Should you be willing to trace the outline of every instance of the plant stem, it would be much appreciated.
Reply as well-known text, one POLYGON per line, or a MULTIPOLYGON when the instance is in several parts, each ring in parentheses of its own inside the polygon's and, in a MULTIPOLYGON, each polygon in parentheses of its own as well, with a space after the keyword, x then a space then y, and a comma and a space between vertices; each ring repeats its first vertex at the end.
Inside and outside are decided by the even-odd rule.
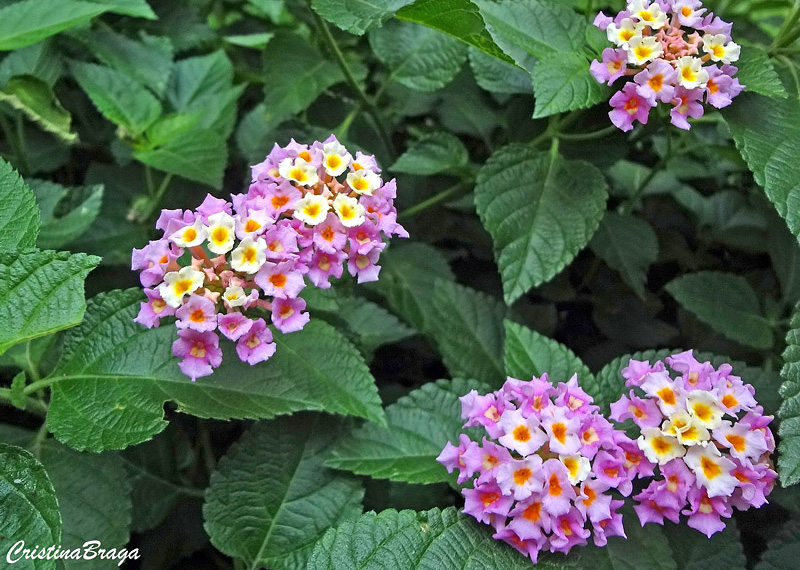
POLYGON ((372 118, 378 131, 384 145, 391 158, 395 157, 394 147, 389 137, 389 131, 385 124, 381 114, 374 103, 366 93, 355 77, 341 50, 332 34, 327 22, 316 13, 311 6, 310 0, 306 1, 323 40, 334 56, 345 77, 346 81, 357 96, 361 101, 364 109, 372 118))
POLYGON ((769 51, 772 52, 776 49, 790 45, 793 41, 797 39, 800 30, 795 30, 793 29, 800 20, 800 2, 794 4, 794 6, 792 11, 784 22, 771 46, 769 51))
POLYGON ((655 177, 666 165, 672 156, 672 142, 671 137, 668 133, 667 144, 667 149, 664 155, 639 185, 636 190, 628 201, 619 208, 619 213, 624 215, 629 213, 646 188, 655 177))
POLYGON ((46 422, 43 422, 40 428, 37 432, 30 444, 28 446, 31 452, 37 459, 41 459, 41 447, 42 443, 46 440, 49 430, 46 422))
POLYGON ((559 133, 558 138, 568 141, 582 141, 598 139, 613 133, 619 129, 613 125, 609 125, 609 126, 592 132, 584 133, 559 133))
POLYGON ((29 396, 35 393, 39 390, 48 387, 52 384, 52 380, 48 377, 43 379, 35 381, 27 385, 23 390, 23 394, 29 396))
MULTIPOLYGON (((47 404, 41 400, 31 397, 27 397, 26 401, 25 410, 27 412, 42 417, 46 416, 48 408, 47 404)), ((7 388, 0 388, 0 402, 6 402, 10 404, 12 400, 11 395, 11 390, 7 388)))
POLYGON ((154 183, 153 178, 152 171, 149 165, 145 165, 144 173, 146 186, 149 194, 153 195, 154 189, 154 183))
POLYGON ((423 211, 428 209, 446 200, 459 193, 466 184, 466 181, 461 181, 404 211, 398 216, 398 220, 407 219, 416 215, 423 211))

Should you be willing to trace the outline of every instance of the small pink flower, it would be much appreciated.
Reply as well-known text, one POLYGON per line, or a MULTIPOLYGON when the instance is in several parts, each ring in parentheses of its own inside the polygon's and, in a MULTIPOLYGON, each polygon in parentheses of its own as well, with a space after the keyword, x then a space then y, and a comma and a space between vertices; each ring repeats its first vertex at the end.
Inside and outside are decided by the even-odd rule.
POLYGON ((248 331, 239 338, 236 348, 237 354, 241 360, 251 365, 268 360, 276 352, 276 345, 273 341, 273 335, 263 319, 254 320, 248 331))
POLYGON ((158 327, 160 323, 160 319, 169 316, 175 315, 175 309, 167 304, 163 299, 158 291, 151 289, 143 289, 148 301, 140 304, 140 310, 134 321, 148 328, 158 327))
POLYGON ((619 78, 625 75, 628 55, 626 50, 622 49, 605 48, 602 54, 602 61, 594 60, 590 67, 590 71, 598 82, 610 85, 619 78))
POLYGON ((674 107, 670 112, 671 122, 674 126, 684 130, 689 130, 691 127, 687 118, 699 118, 703 116, 704 112, 704 108, 700 102, 703 96, 703 90, 698 88, 690 90, 680 86, 676 88, 673 101, 674 107))
POLYGON ((249 319, 239 312, 233 312, 225 314, 218 314, 218 327, 220 332, 229 340, 236 341, 249 331, 253 323, 252 319, 249 319))
POLYGON ((181 371, 192 380, 212 374, 213 370, 221 364, 222 358, 222 352, 219 347, 219 338, 212 332, 200 332, 189 329, 183 329, 178 331, 179 338, 172 345, 173 355, 183 359, 179 364, 181 371))
POLYGON ((184 329, 189 328, 200 332, 213 331, 217 326, 217 319, 215 303, 200 295, 192 294, 187 302, 177 309, 175 313, 179 320, 175 324, 180 329, 184 329))
POLYGON ((274 299, 272 309, 272 322, 282 333, 286 334, 301 330, 305 325, 309 321, 310 317, 308 313, 302 312, 306 306, 306 302, 301 298, 290 299, 278 298, 274 299))
POLYGON ((610 103, 614 109, 608 113, 613 124, 625 133, 632 130, 634 120, 637 120, 643 124, 647 123, 648 118, 651 107, 653 106, 650 101, 638 94, 636 84, 632 83, 627 83, 622 90, 618 92, 611 98, 610 103))

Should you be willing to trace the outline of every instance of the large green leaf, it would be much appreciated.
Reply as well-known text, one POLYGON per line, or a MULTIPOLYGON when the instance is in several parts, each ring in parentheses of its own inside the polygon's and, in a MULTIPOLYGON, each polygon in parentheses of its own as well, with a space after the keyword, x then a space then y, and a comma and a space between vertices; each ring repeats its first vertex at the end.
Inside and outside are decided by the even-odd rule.
POLYGON ((531 73, 531 77, 536 101, 533 118, 540 118, 563 112, 585 108, 606 100, 609 95, 609 90, 595 79, 589 71, 589 63, 585 57, 579 53, 558 53, 547 55, 536 62, 531 73))
POLYGON ((505 371, 509 376, 524 380, 547 373, 551 382, 555 383, 568 381, 574 373, 578 375, 579 383, 590 382, 593 377, 588 367, 567 347, 530 329, 506 319, 505 324, 505 371))
POLYGON ((60 52, 55 47, 55 39, 46 39, 27 47, 18 49, 6 55, 0 62, 0 85, 5 85, 12 77, 24 75, 31 75, 45 82, 48 86, 53 87, 60 77, 63 71, 63 62, 60 52))
POLYGON ((330 527, 360 515, 363 490, 357 478, 324 468, 322 459, 341 427, 341 421, 319 415, 302 414, 283 419, 257 423, 224 457, 211 478, 203 511, 206 529, 213 545, 226 554, 243 561, 249 570, 266 567, 276 570, 303 570, 316 543, 330 527))
POLYGON ((503 318, 506 311, 502 303, 493 297, 450 281, 437 280, 434 284, 432 293, 432 315, 430 335, 437 345, 443 360, 452 376, 475 378, 494 387, 498 386, 506 379, 502 360, 504 338, 503 318))
POLYGON ((44 81, 30 75, 12 77, 0 92, 0 101, 4 101, 22 112, 30 119, 38 124, 45 130, 54 134, 64 142, 71 143, 77 141, 77 135, 71 131, 71 116, 62 106, 56 97, 51 87, 44 81))
POLYGON ((421 24, 450 35, 478 49, 491 56, 502 60, 508 63, 513 63, 512 59, 503 52, 495 43, 486 28, 484 21, 477 6, 469 0, 418 0, 412 4, 401 9, 396 15, 398 19, 421 24))
POLYGON ((683 525, 670 525, 664 528, 679 570, 746 570, 745 557, 735 519, 730 519, 726 521, 725 529, 709 538, 701 535, 695 530, 683 525))
POLYGON ((62 523, 57 499, 53 487, 43 466, 28 452, 20 448, 0 443, 0 511, 3 515, 0 519, 0 568, 7 569, 38 570, 50 570, 56 567, 55 560, 23 559, 22 552, 8 552, 19 541, 23 541, 28 548, 36 546, 46 549, 60 544, 62 523))
POLYGON ((139 135, 160 116, 162 110, 159 102, 144 86, 128 76, 111 68, 95 64, 82 62, 72 62, 71 67, 72 74, 100 112, 108 119, 114 123, 125 128, 134 136, 139 135))
MULTIPOLYGON (((61 546, 66 549, 80 548, 88 540, 99 540, 104 548, 122 549, 128 544, 131 515, 130 487, 119 455, 115 453, 94 454, 80 453, 51 440, 41 444, 41 460, 52 482, 58 501, 63 522, 61 546)), ((63 562, 65 570, 112 570, 118 567, 118 560, 96 558, 92 560, 67 560, 63 562)))
MULTIPOLYGON (((309 562, 308 570, 444 570, 530 570, 532 562, 501 541, 492 539, 489 527, 478 523, 473 518, 458 514, 454 507, 443 510, 435 509, 423 512, 386 510, 378 514, 370 511, 354 521, 348 521, 329 531, 318 544, 309 562)), ((542 563, 536 567, 548 570, 564 566, 542 563)))
POLYGON ((357 35, 361 35, 371 28, 379 25, 387 20, 399 9, 413 2, 415 0, 313 0, 312 5, 313 9, 323 17, 344 30, 357 35))
POLYGON ((79 324, 82 319, 85 307, 83 282, 88 274, 100 261, 98 257, 66 252, 26 250, 0 253, 0 322, 4 323, 0 331, 0 354, 13 345, 79 324))
POLYGON ((535 59, 556 54, 567 57, 583 49, 585 31, 587 27, 586 21, 570 7, 542 0, 503 0, 499 2, 488 0, 473 0, 480 8, 480 12, 493 39, 519 66, 530 71, 535 59))
POLYGON ((101 294, 91 300, 83 324, 66 335, 62 360, 52 375, 52 398, 47 424, 57 438, 74 448, 96 451, 121 448, 147 440, 165 428, 163 405, 167 401, 175 401, 180 411, 201 417, 222 419, 239 418, 268 418, 307 409, 364 417, 379 423, 385 422, 374 380, 357 349, 331 327, 321 321, 311 321, 302 331, 287 335, 276 334, 277 352, 267 363, 252 367, 240 361, 226 341, 223 365, 211 376, 192 382, 180 373, 170 348, 177 334, 171 324, 148 330, 133 321, 142 299, 140 291, 134 289, 101 294))
POLYGON ((107 7, 87 2, 75 0, 49 0, 45 2, 38 0, 23 0, 0 9, 0 51, 9 51, 35 43, 45 38, 66 30, 86 23, 96 16, 107 11, 107 7))
POLYGON ((593 251, 612 268, 619 272, 626 283, 640 296, 644 296, 644 286, 649 266, 658 259, 658 238, 649 223, 640 218, 609 211, 604 217, 599 229, 593 238, 590 245, 593 251))
POLYGON ((65 246, 86 232, 95 220, 100 210, 104 187, 100 185, 68 189, 54 182, 34 180, 30 184, 31 188, 35 195, 41 212, 42 222, 39 235, 37 239, 37 246, 43 249, 59 249, 65 246))
POLYGON ((412 242, 407 244, 394 244, 383 253, 381 259, 382 270, 379 281, 374 284, 374 288, 385 297, 391 309, 419 331, 429 335, 433 329, 433 321, 431 292, 437 279, 451 281, 455 279, 446 259, 438 249, 425 244, 412 242))
POLYGON ((157 17, 146 0, 86 0, 86 1, 105 6, 106 10, 110 12, 135 17, 155 20, 157 17))
POLYGON ((133 156, 143 163, 158 169, 216 188, 221 188, 228 152, 226 142, 216 131, 205 129, 196 129, 189 131, 183 132, 171 138, 161 145, 153 149, 134 151, 133 156))
POLYGON ((478 212, 485 227, 493 237, 496 256, 503 281, 504 296, 507 303, 512 303, 531 288, 550 279, 563 269, 588 242, 598 227, 603 216, 607 197, 606 184, 602 175, 594 166, 582 161, 567 161, 555 153, 539 152, 527 145, 511 144, 494 153, 479 172, 475 193, 475 201, 478 212))
POLYGON ((737 97, 735 103, 722 111, 737 147, 753 173, 757 183, 764 188, 766 194, 795 236, 800 239, 800 175, 800 162, 795 159, 800 153, 800 101, 795 97, 777 99, 751 93, 743 93, 737 97), (763 111, 769 109, 768 114, 763 111))
POLYGON ((412 144, 397 160, 388 170, 395 172, 426 176, 446 172, 463 174, 462 170, 466 165, 469 158, 467 149, 458 137, 443 131, 439 131, 427 134, 412 144))
POLYGON ((759 349, 770 349, 774 343, 772 327, 770 321, 763 316, 756 293, 744 277, 717 271, 703 271, 678 277, 666 285, 667 291, 687 310, 722 335, 741 344, 759 349))
POLYGON ((746 90, 770 97, 787 98, 787 93, 766 51, 762 48, 754 46, 748 46, 742 50, 740 58, 735 64, 738 68, 737 79, 745 86, 746 90))
POLYGON ((781 482, 784 487, 800 482, 800 305, 797 305, 792 316, 791 327, 786 338, 787 346, 783 354, 784 365, 781 371, 781 375, 784 381, 781 387, 780 392, 783 402, 777 414, 781 420, 779 430, 780 437, 778 467, 781 482))
POLYGON ((362 475, 412 483, 455 482, 455 475, 448 475, 444 467, 435 461, 448 441, 456 442, 460 433, 464 432, 459 397, 474 389, 482 393, 490 391, 489 386, 473 380, 454 379, 425 384, 386 408, 387 426, 383 427, 368 423, 354 430, 340 439, 333 448, 326 462, 328 466, 353 472, 362 475))
POLYGON ((40 216, 34 195, 19 175, 8 162, 0 158, 0 202, 3 206, 0 210, 0 251, 22 249, 35 246, 40 223, 40 216))
POLYGON ((466 60, 467 46, 458 40, 421 25, 409 22, 391 21, 384 26, 371 32, 369 36, 370 44, 377 58, 391 69, 390 78, 412 89, 423 91, 434 91, 442 88, 452 81, 466 60))
POLYGON ((530 95, 532 91, 531 77, 529 73, 513 64, 489 55, 471 46, 468 55, 470 64, 476 81, 481 88, 495 93, 512 94, 523 94, 530 95))
POLYGON ((800 556, 800 521, 794 520, 789 521, 780 532, 769 541, 767 549, 764 553, 759 563, 755 566, 755 570, 787 570, 796 567, 798 559, 800 556))

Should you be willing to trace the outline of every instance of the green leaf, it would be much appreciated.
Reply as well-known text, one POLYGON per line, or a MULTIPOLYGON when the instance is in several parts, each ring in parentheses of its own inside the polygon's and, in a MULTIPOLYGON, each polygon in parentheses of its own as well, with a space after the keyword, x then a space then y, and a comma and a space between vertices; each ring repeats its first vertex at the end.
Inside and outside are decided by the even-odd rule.
POLYGON ((213 545, 226 554, 243 561, 249 570, 265 567, 281 570, 303 570, 315 544, 329 528, 360 514, 363 490, 357 478, 326 469, 321 460, 341 427, 341 422, 325 416, 305 414, 256 424, 223 458, 211 478, 203 511, 206 529, 213 545), (264 466, 272 466, 267 472, 264 466))
POLYGON ((606 100, 610 91, 589 73, 589 63, 581 53, 560 53, 548 55, 537 61, 531 72, 531 76, 536 102, 533 118, 540 118, 568 111, 585 108, 606 100))
POLYGON ((555 383, 568 381, 573 374, 577 374, 580 383, 589 382, 593 377, 587 366, 567 347, 528 328, 513 322, 505 320, 505 370, 507 375, 516 378, 525 380, 547 373, 551 382, 555 383))
POLYGON ((15 375, 13 379, 10 388, 11 404, 19 409, 25 410, 26 406, 26 397, 23 391, 27 382, 26 374, 24 370, 15 375))
POLYGON ((769 224, 768 233, 768 247, 773 267, 780 283, 783 302, 793 304, 800 300, 800 246, 797 240, 791 233, 783 222, 777 220, 775 215, 776 221, 769 224))
POLYGON ((370 33, 369 38, 370 44, 376 57, 391 69, 389 78, 417 91, 435 91, 442 88, 452 81, 465 62, 467 54, 467 46, 456 39, 440 33, 430 28, 410 22, 390 21, 384 26, 370 33))
POLYGON ((4 101, 16 109, 21 111, 30 119, 35 122, 45 130, 54 134, 60 139, 68 144, 77 141, 77 135, 71 131, 71 116, 61 105, 50 86, 45 82, 35 77, 28 75, 12 77, 0 92, 0 101, 4 101))
POLYGON ((146 0, 86 0, 86 1, 105 6, 107 11, 128 16, 153 20, 157 19, 156 15, 150 7, 146 0))
POLYGON ((759 563, 755 566, 755 570, 783 570, 794 568, 800 555, 800 522, 795 519, 786 523, 779 533, 770 540, 764 553, 759 563))
POLYGON ((44 2, 37 0, 23 0, 0 9, 0 51, 9 51, 33 44, 43 39, 74 27, 87 23, 96 16, 107 11, 107 7, 83 1, 71 0, 51 0, 44 2))
MULTIPOLYGON (((87 540, 99 540, 106 549, 121 549, 128 543, 131 514, 130 487, 119 455, 114 453, 94 454, 76 452, 50 439, 41 445, 41 461, 47 472, 54 488, 63 521, 63 533, 62 548, 71 550, 82 547, 87 540)), ((111 570, 118 567, 119 560, 102 560, 98 558, 92 560, 63 560, 65 570, 111 570)))
POLYGON ((267 46, 263 54, 265 89, 264 107, 266 111, 265 119, 272 124, 277 124, 287 118, 306 109, 312 103, 328 88, 345 79, 338 66, 324 57, 314 46, 298 35, 279 31, 267 46))
POLYGON ((269 418, 302 410, 323 410, 344 415, 355 415, 380 423, 385 421, 374 380, 357 349, 326 323, 312 320, 301 332, 276 336, 277 352, 267 363, 252 367, 238 360, 229 343, 223 341, 224 363, 213 375, 193 382, 180 373, 170 348, 177 335, 171 324, 148 330, 134 322, 142 297, 140 290, 132 289, 101 294, 91 300, 82 325, 66 334, 62 359, 52 376, 52 395, 47 425, 59 440, 79 450, 118 449, 148 440, 165 427, 163 404, 173 400, 182 412, 205 418, 269 418))
POLYGON ((565 267, 588 242, 598 227, 605 212, 606 184, 602 175, 594 166, 582 161, 568 161, 553 153, 539 152, 527 145, 511 144, 494 153, 479 172, 475 192, 475 203, 484 226, 493 237, 495 252, 503 282, 504 296, 507 303, 512 303, 531 288, 549 280, 565 267))
POLYGON ((787 346, 783 354, 784 365, 781 371, 781 375, 784 381, 780 389, 780 394, 783 400, 777 415, 781 420, 779 427, 780 442, 779 447, 778 469, 782 486, 787 487, 800 482, 800 304, 794 310, 786 340, 787 346))
POLYGON ((701 535, 695 530, 683 525, 669 525, 665 527, 665 533, 668 539, 679 570, 746 570, 746 561, 735 519, 726 520, 725 529, 709 538, 701 535))
POLYGON ((134 136, 139 135, 160 116, 162 108, 159 102, 147 89, 135 80, 116 70, 100 65, 73 61, 70 66, 73 76, 87 94, 99 111, 110 121, 125 128, 134 136))
POLYGON ((767 350, 773 347, 774 341, 771 323, 762 314, 757 294, 744 277, 717 271, 704 271, 678 277, 666 285, 667 291, 686 309, 717 332, 732 340, 753 348, 767 350))
POLYGON ((467 163, 469 158, 467 149, 458 137, 443 131, 437 131, 424 136, 412 144, 397 160, 388 170, 396 172, 426 176, 445 172, 460 173, 467 163))
POLYGON ((82 34, 75 34, 102 63, 134 79, 151 90, 159 96, 163 95, 172 70, 173 47, 167 38, 142 35, 143 41, 137 41, 108 29, 101 29, 82 34))
MULTIPOLYGON (((340 570, 345 568, 364 570, 530 570, 531 561, 515 551, 505 543, 492 539, 489 527, 465 515, 459 515, 454 507, 443 510, 435 509, 423 512, 386 510, 378 514, 370 511, 354 521, 348 521, 327 532, 315 549, 308 565, 308 570, 340 570)), ((536 566, 547 570, 561 567, 544 563, 536 566)))
POLYGON ((474 389, 482 393, 490 392, 490 388, 481 382, 472 380, 454 379, 425 384, 386 408, 387 426, 383 427, 367 423, 339 439, 333 448, 326 462, 328 466, 372 477, 412 483, 455 482, 455 475, 448 475, 444 467, 435 461, 447 442, 456 442, 460 433, 464 432, 459 398, 474 389))
POLYGON ((313 0, 312 7, 322 17, 344 30, 357 35, 361 35, 371 28, 379 26, 388 19, 399 9, 413 2, 415 0, 313 0))
POLYGON ((586 21, 570 7, 540 0, 504 0, 497 2, 486 0, 473 0, 479 7, 487 28, 497 45, 521 67, 531 72, 534 59, 552 55, 568 56, 583 49, 584 37, 587 26, 586 21))
POLYGON ((434 329, 433 321, 431 292, 437 280, 453 281, 455 277, 446 259, 439 250, 426 244, 413 242, 405 244, 393 244, 381 255, 381 264, 382 268, 380 280, 372 286, 385 297, 390 308, 420 332, 430 334, 434 329))
POLYGON ((143 163, 168 173, 176 174, 185 178, 216 188, 221 188, 228 152, 226 141, 217 132, 207 129, 197 129, 179 133, 154 149, 134 151, 132 156, 143 163))
POLYGON ((800 102, 797 98, 777 99, 749 93, 743 93, 737 97, 735 103, 722 111, 737 147, 753 173, 757 183, 764 188, 766 194, 795 236, 800 239, 800 165, 796 158, 800 152, 800 102), (764 109, 769 109, 769 113, 763 113, 764 109))
POLYGON ((54 182, 33 180, 31 186, 41 211, 42 221, 39 235, 37 239, 37 246, 43 249, 57 249, 62 248, 85 233, 96 219, 101 206, 104 189, 102 185, 89 186, 81 188, 73 188, 69 190, 54 182))
POLYGON ((747 91, 758 93, 769 97, 786 98, 787 93, 780 79, 768 54, 763 48, 755 46, 749 46, 742 49, 740 58, 735 64, 738 68, 737 79, 745 86, 747 91))
POLYGON ((246 85, 233 86, 234 68, 224 51, 219 50, 206 55, 184 59, 176 63, 168 85, 166 96, 176 111, 185 113, 195 111, 203 113, 200 127, 214 131, 226 139, 232 130, 236 119, 236 101, 246 85))
POLYGON ((13 345, 77 325, 81 322, 85 308, 83 283, 87 275, 100 261, 99 257, 63 252, 27 250, 0 253, 0 322, 5 323, 0 330, 0 354, 13 345))
POLYGON ((225 36, 224 40, 233 45, 262 50, 274 36, 274 33, 268 32, 264 32, 262 33, 258 33, 242 35, 233 35, 225 36))
POLYGON ((2 507, 3 515, 0 519, 0 544, 8 547, 3 549, 2 564, 3 568, 20 568, 26 570, 50 570, 56 567, 54 560, 22 560, 22 552, 10 554, 9 549, 19 541, 23 540, 30 549, 35 545, 42 548, 59 545, 61 540, 61 516, 59 512, 59 505, 52 485, 44 468, 30 453, 20 448, 5 444, 0 444, 0 503, 2 507), (7 556, 20 557, 19 562, 6 565, 7 556))
POLYGON ((658 259, 658 239, 650 224, 638 217, 622 215, 609 210, 604 217, 600 227, 591 242, 590 246, 596 255, 621 274, 623 279, 640 297, 644 295, 644 287, 649 266, 658 259))
POLYGON ((505 306, 495 298, 453 282, 438 280, 434 284, 432 292, 432 329, 429 334, 436 343, 445 365, 453 376, 474 378, 496 388, 506 379, 502 359, 504 337, 503 318, 505 314, 505 306))
POLYGON ((8 162, 0 158, 0 202, 3 206, 0 210, 0 251, 22 249, 35 246, 40 224, 40 216, 34 195, 24 181, 8 162))
POLYGON ((416 2, 399 10, 396 15, 398 19, 424 25, 438 31, 452 36, 478 49, 491 56, 502 60, 508 63, 513 63, 512 59, 503 52, 494 42, 486 27, 484 20, 477 6, 469 0, 417 0, 416 2))
POLYGON ((476 81, 481 88, 494 93, 511 94, 523 94, 528 95, 532 94, 531 74, 513 64, 489 55, 475 47, 470 47, 468 55, 470 64, 474 74, 476 81))
POLYGON ((13 77, 23 75, 31 75, 45 82, 48 86, 53 87, 63 72, 63 62, 59 51, 54 46, 54 40, 47 39, 30 46, 16 50, 8 54, 0 63, 0 85, 4 85, 13 77))

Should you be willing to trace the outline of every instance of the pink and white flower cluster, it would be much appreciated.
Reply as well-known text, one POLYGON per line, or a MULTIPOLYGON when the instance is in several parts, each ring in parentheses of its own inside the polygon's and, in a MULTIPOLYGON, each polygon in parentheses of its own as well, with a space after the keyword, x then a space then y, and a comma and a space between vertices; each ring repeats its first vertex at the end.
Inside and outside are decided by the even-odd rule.
POLYGON ((635 388, 611 405, 611 418, 618 421, 630 419, 639 427, 638 447, 657 468, 656 476, 643 491, 633 497, 637 503, 634 507, 642 524, 653 522, 662 524, 665 518, 677 523, 681 514, 688 516, 688 525, 709 536, 726 528, 722 518, 730 518, 734 509, 745 510, 764 505, 777 476, 769 457, 775 446, 774 436, 768 426, 773 418, 764 414, 754 397, 754 388, 733 374, 730 364, 722 364, 717 370, 708 362, 700 362, 689 351, 666 358, 666 362, 676 375, 672 378, 662 362, 651 363, 631 360, 622 373, 628 387, 635 388))
POLYGON ((614 125, 626 132, 631 130, 635 120, 646 124, 650 111, 660 103, 672 106, 670 113, 672 125, 687 130, 691 127, 687 118, 700 118, 704 113, 703 101, 716 108, 726 108, 744 88, 734 76, 739 70, 731 64, 739 59, 740 46, 731 40, 732 25, 704 9, 700 0, 630 0, 626 9, 612 18, 600 12, 594 22, 616 47, 603 50, 602 60, 591 63, 591 72, 598 81, 610 85, 622 76, 634 76, 610 100, 612 110, 609 115, 614 125))
POLYGON ((330 278, 341 278, 345 267, 360 282, 377 280, 380 267, 376 264, 386 244, 382 237, 409 236, 397 222, 395 181, 384 182, 374 156, 350 152, 331 135, 326 141, 305 145, 292 141, 285 147, 275 146, 263 162, 252 167, 252 182, 247 193, 231 195, 231 202, 208 195, 197 210, 163 210, 155 226, 164 236, 132 252, 132 270, 140 270, 140 279, 147 297, 135 321, 149 328, 158 326, 162 317, 177 317, 178 338, 173 345, 173 354, 183 359, 179 364, 181 371, 192 379, 210 375, 222 360, 218 333, 236 343, 238 358, 252 365, 269 359, 277 349, 267 319, 283 334, 301 330, 309 319, 305 301, 298 296, 308 281, 320 288, 330 288, 330 278))
POLYGON ((623 496, 631 495, 633 478, 652 474, 653 467, 636 443, 601 415, 592 398, 579 387, 575 375, 567 382, 553 386, 546 375, 526 381, 509 378, 501 390, 485 395, 472 391, 461 399, 465 427, 482 426, 488 435, 479 443, 462 434, 456 447, 449 442, 437 460, 451 472, 458 469, 460 484, 473 479, 471 487, 463 489, 465 500, 464 512, 495 528, 494 537, 505 541, 536 562, 540 551, 567 552, 575 545, 586 544, 589 537, 599 546, 605 545, 609 536, 625 536, 621 514, 616 511, 624 502, 613 498, 611 491, 616 490, 623 496))

